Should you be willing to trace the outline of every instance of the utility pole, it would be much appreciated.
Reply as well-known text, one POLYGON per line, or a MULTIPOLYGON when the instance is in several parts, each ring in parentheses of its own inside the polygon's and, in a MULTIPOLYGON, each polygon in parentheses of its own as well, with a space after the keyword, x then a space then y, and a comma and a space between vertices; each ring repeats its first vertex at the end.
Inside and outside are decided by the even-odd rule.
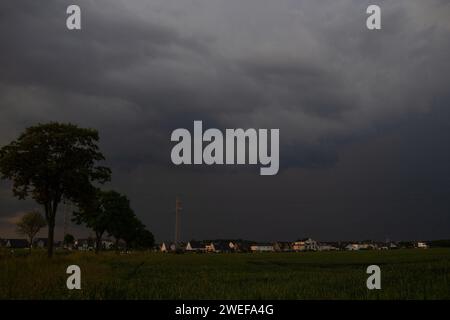
POLYGON ((178 246, 180 239, 180 212, 182 208, 181 207, 181 202, 178 196, 176 198, 175 224, 175 247, 178 248, 178 246))

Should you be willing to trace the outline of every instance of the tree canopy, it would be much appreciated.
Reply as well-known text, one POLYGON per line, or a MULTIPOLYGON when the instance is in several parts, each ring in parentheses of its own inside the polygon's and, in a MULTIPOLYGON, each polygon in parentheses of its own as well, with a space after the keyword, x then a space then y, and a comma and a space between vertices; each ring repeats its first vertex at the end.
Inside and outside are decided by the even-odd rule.
POLYGON ((30 244, 31 249, 33 245, 33 240, 36 235, 41 229, 47 225, 45 218, 37 211, 32 211, 26 214, 16 223, 17 229, 17 233, 27 236, 30 244))
POLYGON ((13 194, 20 199, 24 199, 30 196, 45 208, 45 215, 48 225, 48 254, 50 258, 53 253, 53 245, 55 218, 59 204, 63 198, 77 203, 93 191, 95 182, 103 183, 109 180, 111 172, 109 168, 96 164, 105 159, 98 146, 99 136, 97 130, 81 128, 75 125, 52 122, 47 124, 41 124, 27 128, 18 138, 0 149, 0 171, 2 178, 13 180, 13 194))

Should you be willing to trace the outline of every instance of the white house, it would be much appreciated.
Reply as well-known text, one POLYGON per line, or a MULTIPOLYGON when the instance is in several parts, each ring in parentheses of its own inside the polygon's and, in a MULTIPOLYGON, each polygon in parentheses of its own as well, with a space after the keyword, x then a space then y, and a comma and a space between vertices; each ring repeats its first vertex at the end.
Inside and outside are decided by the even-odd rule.
POLYGON ((316 241, 310 238, 306 238, 297 241, 292 244, 292 249, 295 251, 318 251, 319 249, 318 245, 316 241))
POLYGON ((176 247, 174 243, 169 243, 171 244, 163 242, 160 247, 160 251, 163 252, 171 252, 176 250, 176 247))
POLYGON ((205 252, 206 250, 205 244, 201 242, 197 241, 189 241, 186 246, 186 251, 191 252, 205 252))
POLYGON ((229 249, 234 252, 249 252, 251 251, 250 248, 251 243, 248 241, 242 240, 238 240, 236 241, 230 241, 228 244, 229 249))
POLYGON ((93 239, 91 238, 87 238, 89 239, 77 239, 75 242, 75 246, 78 250, 83 251, 87 251, 94 250, 94 248, 95 244, 93 239))
POLYGON ((428 248, 428 245, 424 242, 417 242, 417 248, 426 249, 428 248))
POLYGON ((101 242, 102 249, 107 250, 113 249, 115 244, 114 241, 107 239, 102 239, 101 242))
POLYGON ((226 252, 230 252, 231 250, 229 243, 228 243, 221 241, 214 241, 216 242, 212 242, 205 245, 205 251, 208 252, 221 253, 226 252))
POLYGON ((332 251, 339 250, 337 246, 329 244, 324 243, 319 245, 318 246, 318 250, 321 251, 332 251))
POLYGON ((354 251, 360 250, 360 245, 356 243, 351 243, 345 246, 345 250, 354 251))
POLYGON ((252 252, 271 252, 275 251, 274 246, 271 244, 254 244, 250 246, 251 253, 252 252))
POLYGON ((228 244, 229 248, 234 251, 237 251, 239 248, 239 246, 237 242, 231 241, 228 244))

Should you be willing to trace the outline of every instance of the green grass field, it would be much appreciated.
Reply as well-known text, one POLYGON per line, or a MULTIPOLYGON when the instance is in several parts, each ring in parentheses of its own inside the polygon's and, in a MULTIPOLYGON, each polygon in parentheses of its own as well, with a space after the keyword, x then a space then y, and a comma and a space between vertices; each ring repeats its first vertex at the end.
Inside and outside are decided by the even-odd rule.
POLYGON ((341 252, 231 254, 170 254, 138 252, 126 255, 120 255, 110 252, 98 255, 84 252, 60 253, 50 262, 43 251, 35 251, 30 255, 23 252, 12 255, 6 251, 0 252, 0 299, 450 299, 450 249, 433 249, 425 250, 411 249, 409 250, 341 252), (372 264, 380 265, 382 273, 382 290, 369 291, 366 287, 366 267, 372 264), (66 267, 72 264, 80 265, 82 272, 82 290, 66 290, 66 267))

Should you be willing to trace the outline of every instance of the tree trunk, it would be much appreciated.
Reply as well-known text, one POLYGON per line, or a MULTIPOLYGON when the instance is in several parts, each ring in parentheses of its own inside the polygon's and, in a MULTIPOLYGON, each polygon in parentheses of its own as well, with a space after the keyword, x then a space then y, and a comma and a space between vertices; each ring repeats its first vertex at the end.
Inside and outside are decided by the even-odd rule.
POLYGON ((54 233, 54 224, 55 226, 54 220, 48 222, 48 234, 47 245, 48 257, 52 259, 53 253, 54 233))
POLYGON ((54 244, 54 236, 55 218, 57 210, 58 204, 59 203, 55 200, 54 199, 53 203, 50 203, 45 206, 46 211, 46 215, 48 226, 48 244, 47 242, 48 256, 50 258, 52 258, 53 254, 54 244))
POLYGON ((103 233, 96 232, 96 244, 95 253, 97 254, 99 253, 101 249, 101 245, 102 235, 103 233))

